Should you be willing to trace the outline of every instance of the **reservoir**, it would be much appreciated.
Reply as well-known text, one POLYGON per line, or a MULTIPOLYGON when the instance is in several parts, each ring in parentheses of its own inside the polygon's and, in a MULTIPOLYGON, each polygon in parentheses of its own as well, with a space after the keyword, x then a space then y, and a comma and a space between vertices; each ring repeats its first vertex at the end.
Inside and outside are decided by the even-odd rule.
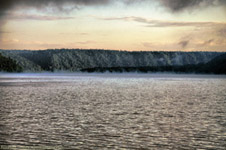
POLYGON ((226 146, 226 76, 206 75, 160 74, 112 74, 108 73, 102 74, 70 73, 50 73, 30 74, 0 74, 0 145, 2 149, 112 149, 164 149, 216 149, 223 150, 226 146))

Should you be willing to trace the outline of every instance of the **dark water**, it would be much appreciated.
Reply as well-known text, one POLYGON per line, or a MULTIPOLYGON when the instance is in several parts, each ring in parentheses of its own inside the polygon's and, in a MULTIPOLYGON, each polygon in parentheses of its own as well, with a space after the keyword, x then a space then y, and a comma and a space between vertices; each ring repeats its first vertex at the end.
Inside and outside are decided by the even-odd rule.
POLYGON ((195 149, 226 149, 226 76, 177 75, 123 74, 88 74, 60 74, 56 75, 44 74, 0 74, 0 144, 2 149, 92 149, 195 149))

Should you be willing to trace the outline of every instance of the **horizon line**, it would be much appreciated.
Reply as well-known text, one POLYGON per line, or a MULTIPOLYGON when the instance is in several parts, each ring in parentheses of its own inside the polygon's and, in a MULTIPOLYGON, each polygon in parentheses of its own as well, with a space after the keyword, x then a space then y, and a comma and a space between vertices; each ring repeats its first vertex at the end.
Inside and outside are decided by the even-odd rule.
POLYGON ((2 51, 42 51, 57 50, 85 50, 83 51, 87 50, 100 51, 111 51, 126 52, 224 52, 222 53, 226 52, 226 51, 222 50, 218 51, 210 50, 209 51, 203 50, 125 50, 109 49, 100 49, 102 48, 98 49, 96 48, 91 49, 77 48, 49 48, 47 49, 29 49, 31 50, 27 49, 0 49, 2 51))

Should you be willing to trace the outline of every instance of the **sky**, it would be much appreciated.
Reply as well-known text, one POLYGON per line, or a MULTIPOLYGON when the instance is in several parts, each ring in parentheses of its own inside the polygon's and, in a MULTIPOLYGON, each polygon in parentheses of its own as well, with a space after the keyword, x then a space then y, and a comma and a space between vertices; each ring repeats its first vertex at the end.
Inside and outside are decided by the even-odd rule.
POLYGON ((117 50, 140 51, 226 51, 226 0, 2 0, 0 3, 0 49, 25 49, 32 50, 55 49, 66 48, 71 49, 75 48, 86 49, 104 49, 117 50))

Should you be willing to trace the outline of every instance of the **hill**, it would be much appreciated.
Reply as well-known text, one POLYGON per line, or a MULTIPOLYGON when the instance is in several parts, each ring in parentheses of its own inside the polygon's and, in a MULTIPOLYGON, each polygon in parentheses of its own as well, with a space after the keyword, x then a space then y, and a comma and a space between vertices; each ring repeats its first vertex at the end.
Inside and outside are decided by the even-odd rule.
POLYGON ((82 72, 121 72, 140 72, 144 73, 153 72, 165 72, 184 73, 198 73, 217 74, 226 74, 226 54, 223 54, 218 56, 206 63, 195 64, 183 65, 178 65, 160 66, 152 66, 144 67, 146 66, 134 67, 99 67, 91 68, 81 69, 82 72))
POLYGON ((222 55, 216 57, 207 63, 202 67, 202 71, 206 73, 222 74, 226 74, 226 54, 222 54, 222 55))
POLYGON ((155 52, 150 51, 146 52, 146 51, 135 52, 125 51, 103 50, 90 50, 72 49, 70 50, 66 49, 62 49, 56 50, 53 49, 49 50, 42 50, 37 51, 23 50, 0 50, 3 56, 10 57, 14 60, 21 66, 24 71, 36 72, 45 71, 78 71, 82 69, 89 68, 102 67, 137 67, 144 66, 142 67, 165 66, 177 66, 197 64, 204 63, 208 62, 215 57, 223 53, 211 52, 167 52, 163 51, 155 52))
POLYGON ((0 54, 0 71, 7 72, 18 72, 22 71, 22 67, 19 66, 15 61, 8 57, 8 58, 1 55, 1 52, 0 54))

